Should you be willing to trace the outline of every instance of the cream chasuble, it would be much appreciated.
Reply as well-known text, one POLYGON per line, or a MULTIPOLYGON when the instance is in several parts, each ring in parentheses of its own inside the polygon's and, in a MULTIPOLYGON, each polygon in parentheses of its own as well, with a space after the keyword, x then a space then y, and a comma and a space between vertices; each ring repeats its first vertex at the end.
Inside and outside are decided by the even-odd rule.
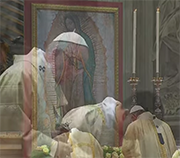
POLYGON ((112 146, 114 147, 119 145, 119 138, 115 113, 115 111, 118 101, 110 97, 106 97, 102 102, 95 105, 89 105, 80 107, 73 109, 66 114, 63 118, 61 123, 68 123, 70 128, 70 129, 75 128, 83 132, 87 132, 90 133, 97 139, 101 146, 105 145, 112 146))
POLYGON ((153 116, 152 114, 148 112, 144 112, 143 114, 139 115, 138 119, 130 124, 128 127, 123 140, 122 151, 125 157, 126 158, 171 158, 176 149, 176 146, 175 141, 170 128, 167 124, 162 121, 158 119, 154 119, 154 122, 153 120, 153 116), (158 134, 160 132, 163 138, 163 141, 159 139, 158 134))
POLYGON ((71 154, 71 158, 103 158, 103 151, 100 145, 96 139, 94 138, 92 134, 84 132, 82 132, 77 129, 73 128, 69 134, 68 144, 69 142, 73 149, 73 152, 71 154))
MULTIPOLYGON (((37 142, 37 145, 47 145, 51 146, 52 141, 51 136, 51 131, 54 131, 56 122, 60 122, 61 119, 59 107, 61 106, 60 104, 64 105, 68 103, 67 102, 60 88, 61 87, 56 86, 54 79, 49 66, 44 57, 44 52, 39 49, 33 48, 29 54, 15 58, 14 65, 5 71, 0 77, 0 91, 1 89, 0 98, 0 132, 21 132, 24 141, 23 144, 23 157, 28 158, 30 155, 32 143, 37 142), (37 96, 37 109, 33 109, 33 100, 37 96), (37 130, 32 122, 34 117, 35 116, 37 124, 37 130), (37 64, 33 64, 33 57, 37 62, 37 64), (62 94, 57 94, 57 89, 62 94), (38 72, 34 75, 33 72, 38 72), (41 132, 35 132, 39 130, 41 132), (34 56, 35 52, 37 54, 34 56), (35 86, 32 85, 35 84, 35 86)), ((57 143, 58 142, 54 141, 54 148, 57 148, 57 143)), ((52 157, 54 155, 56 150, 53 149, 52 157)))

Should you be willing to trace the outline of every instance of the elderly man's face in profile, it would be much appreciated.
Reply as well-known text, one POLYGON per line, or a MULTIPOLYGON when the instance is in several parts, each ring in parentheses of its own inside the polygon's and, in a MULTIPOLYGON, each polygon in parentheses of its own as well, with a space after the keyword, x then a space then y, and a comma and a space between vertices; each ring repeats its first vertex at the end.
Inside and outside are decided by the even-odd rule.
POLYGON ((116 117, 117 121, 122 121, 124 113, 124 109, 123 108, 122 103, 119 102, 116 107, 116 117))
POLYGON ((131 114, 127 113, 127 114, 124 120, 123 125, 123 133, 125 134, 127 128, 129 124, 133 121, 132 118, 131 114))
POLYGON ((123 122, 126 116, 126 111, 127 110, 123 109, 122 103, 119 102, 116 107, 116 121, 117 119, 118 126, 122 126, 123 124, 123 122))
POLYGON ((126 130, 128 125, 132 122, 131 117, 129 113, 129 110, 125 109, 123 109, 122 103, 119 103, 116 107, 116 117, 118 124, 120 128, 123 128, 123 132, 124 134, 126 130))

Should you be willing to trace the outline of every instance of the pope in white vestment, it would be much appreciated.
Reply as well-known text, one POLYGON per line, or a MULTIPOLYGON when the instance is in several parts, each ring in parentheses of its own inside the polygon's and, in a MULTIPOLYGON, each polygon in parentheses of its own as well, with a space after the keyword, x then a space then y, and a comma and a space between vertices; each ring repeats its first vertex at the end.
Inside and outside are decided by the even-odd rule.
POLYGON ((175 142, 174 137, 168 124, 156 118, 149 112, 145 112, 143 108, 139 106, 134 106, 131 110, 130 112, 133 117, 136 117, 136 120, 129 125, 126 132, 123 140, 122 151, 125 157, 126 158, 171 158, 176 149, 176 145, 175 142))
POLYGON ((83 38, 79 35, 73 32, 65 33, 59 35, 53 42, 54 47, 48 50, 47 55, 42 50, 35 48, 32 49, 31 52, 26 55, 16 57, 13 65, 3 73, 0 77, 0 133, 6 133, 19 132, 23 140, 23 158, 29 158, 30 156, 32 144, 35 148, 38 146, 45 145, 50 146, 51 150, 50 156, 55 157, 60 157, 64 158, 62 154, 66 155, 64 151, 68 153, 71 152, 71 148, 68 144, 64 144, 56 141, 51 138, 52 134, 55 130, 56 124, 61 122, 61 115, 60 106, 67 105, 67 101, 59 85, 59 82, 62 75, 61 68, 61 63, 56 59, 59 59, 59 55, 63 54, 64 50, 67 53, 73 53, 72 50, 77 52, 80 47, 79 45, 87 46, 83 38), (48 58, 52 57, 53 52, 55 52, 54 61, 50 62, 48 58), (66 49, 70 47, 73 49, 66 49))
POLYGON ((114 99, 111 97, 106 97, 102 102, 94 105, 89 105, 83 106, 73 109, 66 114, 62 119, 62 123, 66 123, 69 124, 69 128, 72 129, 72 128, 76 128, 81 131, 90 133, 97 139, 101 146, 106 145, 114 147, 116 146, 120 146, 121 144, 121 140, 123 136, 123 118, 125 114, 125 110, 122 108, 122 104, 118 101, 114 99))

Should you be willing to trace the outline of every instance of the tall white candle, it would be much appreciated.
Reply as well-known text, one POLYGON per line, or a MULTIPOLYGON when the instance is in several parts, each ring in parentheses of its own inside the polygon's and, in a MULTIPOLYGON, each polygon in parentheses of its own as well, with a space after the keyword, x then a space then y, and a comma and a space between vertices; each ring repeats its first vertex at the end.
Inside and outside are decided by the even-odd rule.
POLYGON ((135 9, 133 15, 134 15, 133 18, 133 60, 132 69, 132 73, 135 74, 136 70, 136 35, 137 21, 137 9, 135 9))
POLYGON ((157 8, 156 17, 156 73, 159 73, 159 8, 157 8))

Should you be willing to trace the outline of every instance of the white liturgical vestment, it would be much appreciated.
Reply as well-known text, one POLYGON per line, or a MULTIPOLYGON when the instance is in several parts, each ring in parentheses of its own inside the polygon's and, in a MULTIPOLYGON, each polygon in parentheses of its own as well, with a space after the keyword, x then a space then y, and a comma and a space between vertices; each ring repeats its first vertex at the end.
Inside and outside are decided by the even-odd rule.
MULTIPOLYGON (((55 130, 55 124, 61 120, 60 111, 59 106, 67 104, 65 97, 62 92, 61 89, 57 90, 59 88, 55 83, 50 67, 46 61, 42 50, 35 48, 33 48, 29 54, 21 56, 16 57, 13 65, 3 73, 0 77, 0 132, 8 133, 19 132, 22 137, 23 141, 23 158, 29 158, 31 151, 32 144, 42 145, 46 145, 51 146, 52 140, 51 136, 51 132, 55 130), (60 91, 60 94, 56 93, 60 91)), ((57 148, 57 142, 53 142, 54 148, 57 148)), ((51 155, 54 156, 56 150, 53 149, 54 153, 51 155)))
POLYGON ((126 158, 171 158, 176 149, 176 146, 174 138, 170 128, 166 123, 156 118, 154 119, 152 114, 149 112, 145 112, 140 115, 139 115, 137 120, 131 123, 128 127, 123 140, 122 151, 125 157, 126 158), (159 136, 160 133, 160 138, 159 136))

